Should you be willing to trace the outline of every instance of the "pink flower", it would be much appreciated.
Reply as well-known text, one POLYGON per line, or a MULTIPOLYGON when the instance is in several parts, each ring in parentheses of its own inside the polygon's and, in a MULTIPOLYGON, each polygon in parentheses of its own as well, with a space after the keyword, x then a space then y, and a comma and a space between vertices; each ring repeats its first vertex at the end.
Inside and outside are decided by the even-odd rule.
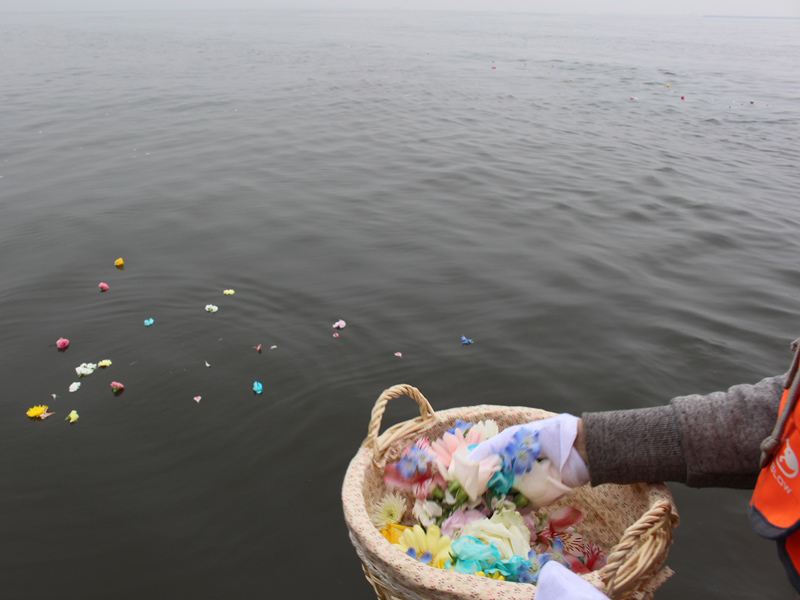
POLYGON ((440 528, 442 535, 446 535, 452 539, 457 538, 461 531, 469 522, 485 518, 485 516, 481 511, 474 509, 469 509, 463 507, 451 513, 451 516, 444 520, 440 528))
POLYGON ((122 383, 118 382, 111 382, 110 386, 113 392, 116 393, 123 391, 125 387, 122 383))
POLYGON ((467 448, 467 444, 461 429, 456 429, 454 433, 446 432, 441 439, 434 441, 430 446, 430 451, 433 452, 438 460, 440 470, 445 471, 449 468, 454 454, 461 447, 467 448))
POLYGON ((425 474, 421 474, 417 472, 410 478, 404 478, 398 470, 396 464, 387 464, 384 470, 384 482, 387 488, 402 491, 413 493, 416 498, 425 499, 437 484, 442 489, 446 489, 446 482, 440 473, 434 469, 428 468, 425 474))
POLYGON ((68 348, 69 344, 70 343, 68 339, 64 338, 59 338, 56 343, 58 350, 64 350, 68 348))
POLYGON ((569 527, 577 524, 583 521, 584 517, 583 513, 579 510, 570 506, 565 506, 549 514, 549 524, 553 531, 564 531, 569 527))
POLYGON ((101 292, 105 292, 109 289, 109 285, 108 284, 104 282, 100 282, 98 285, 98 288, 99 286, 101 292))

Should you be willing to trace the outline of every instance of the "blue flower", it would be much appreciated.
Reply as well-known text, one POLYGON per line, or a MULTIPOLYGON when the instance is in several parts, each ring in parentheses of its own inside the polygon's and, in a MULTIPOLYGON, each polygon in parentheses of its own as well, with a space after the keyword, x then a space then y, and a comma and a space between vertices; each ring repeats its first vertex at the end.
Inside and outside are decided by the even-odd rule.
POLYGON ((503 460, 503 470, 513 472, 517 477, 531 470, 534 461, 538 458, 540 450, 540 445, 538 439, 538 432, 530 432, 523 429, 516 432, 512 438, 505 447, 501 450, 500 455, 503 460))
POLYGON ((536 554, 535 549, 531 549, 528 556, 531 565, 528 570, 529 574, 532 579, 531 583, 536 583, 542 568, 547 562, 552 561, 558 562, 569 569, 571 569, 571 566, 563 555, 563 542, 556 536, 551 544, 554 551, 550 553, 536 554))
POLYGON ((427 469, 427 465, 431 462, 431 457, 425 450, 416 446, 412 446, 409 451, 408 455, 413 462, 418 472, 422 474, 426 473, 427 469))
POLYGON ((403 478, 409 479, 413 476, 416 471, 417 465, 416 463, 410 455, 405 455, 396 463, 398 471, 403 478))
POLYGON ((431 552, 427 551, 422 554, 419 557, 415 548, 410 546, 406 552, 406 555, 416 560, 425 564, 429 564, 433 561, 433 556, 431 552))
POLYGON ((455 434, 456 430, 459 429, 465 434, 475 423, 465 421, 459 418, 455 422, 451 428, 446 432, 448 433, 455 434))
POLYGON ((489 481, 488 484, 488 488, 496 495, 500 496, 508 494, 514 482, 514 475, 513 473, 501 470, 495 473, 489 481))

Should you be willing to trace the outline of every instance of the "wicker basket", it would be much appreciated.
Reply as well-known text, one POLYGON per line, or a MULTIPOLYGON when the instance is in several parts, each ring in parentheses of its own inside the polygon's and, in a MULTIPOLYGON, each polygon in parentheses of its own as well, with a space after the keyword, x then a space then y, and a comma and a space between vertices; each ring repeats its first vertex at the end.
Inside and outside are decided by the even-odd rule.
MULTIPOLYGON (((440 436, 459 418, 469 421, 494 419, 500 428, 552 416, 549 412, 532 408, 482 405, 435 412, 425 397, 414 387, 404 384, 391 387, 380 395, 373 409, 366 439, 348 467, 342 490, 344 514, 352 542, 362 563, 364 573, 380 600, 532 600, 536 586, 465 575, 430 567, 412 559, 390 544, 373 525, 369 517, 370 510, 384 495, 383 466, 399 458, 404 446, 423 435, 432 439, 440 436), (388 400, 404 395, 416 401, 420 410, 420 417, 394 425, 378 436, 381 420, 388 400)), ((585 486, 545 509, 551 511, 568 504, 579 508, 586 516, 579 529, 584 537, 609 550, 607 562, 603 569, 581 576, 614 600, 633 598, 640 600, 652 598, 654 592, 673 572, 663 565, 678 518, 672 495, 663 483, 652 484, 585 486)))

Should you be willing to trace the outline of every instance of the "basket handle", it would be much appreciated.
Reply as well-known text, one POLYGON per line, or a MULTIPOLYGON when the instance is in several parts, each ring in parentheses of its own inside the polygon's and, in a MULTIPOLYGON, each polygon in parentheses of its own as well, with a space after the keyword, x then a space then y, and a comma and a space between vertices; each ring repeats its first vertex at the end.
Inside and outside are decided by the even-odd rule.
POLYGON ((648 511, 626 530, 620 540, 611 550, 606 563, 598 572, 606 587, 606 594, 615 600, 623 600, 629 596, 653 573, 664 564, 672 538, 673 529, 677 523, 677 516, 673 512, 671 503, 665 500, 661 500, 654 503, 648 511))
POLYGON ((397 440, 415 434, 421 433, 433 424, 435 420, 435 412, 428 401, 417 388, 406 384, 398 384, 383 391, 377 400, 371 414, 367 436, 361 446, 373 448, 373 463, 381 469, 384 465, 384 455, 388 447, 397 440), (389 400, 405 395, 409 397, 418 403, 420 411, 420 417, 399 423, 387 429, 379 439, 378 435, 383 414, 389 400))

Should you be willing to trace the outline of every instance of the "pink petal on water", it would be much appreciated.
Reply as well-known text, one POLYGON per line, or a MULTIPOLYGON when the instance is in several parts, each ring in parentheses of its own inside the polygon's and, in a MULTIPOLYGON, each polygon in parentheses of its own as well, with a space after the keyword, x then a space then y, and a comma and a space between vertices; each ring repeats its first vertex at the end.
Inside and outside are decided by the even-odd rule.
POLYGON ((64 349, 68 348, 69 344, 70 343, 68 339, 64 338, 59 338, 56 343, 56 347, 60 350, 64 350, 64 349))
POLYGON ((332 337, 337 338, 339 337, 339 334, 335 332, 332 335, 332 337))
POLYGON ((346 324, 345 320, 340 319, 331 326, 335 329, 341 329, 345 328, 346 324))
POLYGON ((402 352, 395 352, 394 355, 395 356, 399 358, 402 358, 402 352))
POLYGON ((193 398, 195 402, 199 403, 201 400, 201 396, 196 396, 193 398))
POLYGON ((50 412, 45 412, 41 414, 40 413, 39 418, 43 420, 51 416, 56 413, 50 412))
POLYGON ((104 282, 100 282, 98 285, 98 288, 99 286, 101 292, 105 292, 109 289, 109 285, 108 284, 104 282))
POLYGON ((125 389, 125 387, 122 383, 118 382, 111 382, 110 386, 113 392, 117 392, 121 391, 125 389))
POLYGON ((258 344, 257 346, 254 346, 254 349, 259 353, 263 352, 262 351, 262 344, 258 344))

